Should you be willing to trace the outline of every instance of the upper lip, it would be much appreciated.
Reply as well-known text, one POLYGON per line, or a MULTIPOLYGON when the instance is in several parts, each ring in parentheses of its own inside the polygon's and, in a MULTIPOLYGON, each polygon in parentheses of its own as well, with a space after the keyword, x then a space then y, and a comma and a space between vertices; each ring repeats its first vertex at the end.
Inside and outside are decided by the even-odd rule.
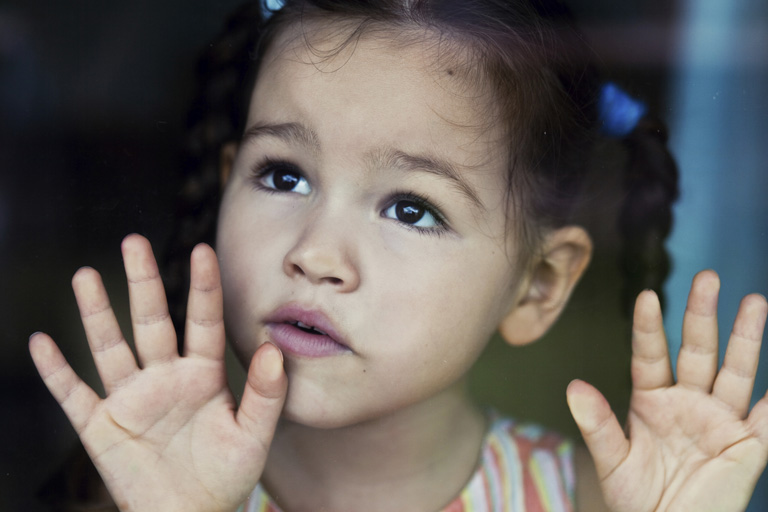
POLYGON ((307 308, 298 304, 287 304, 280 307, 267 317, 264 323, 288 323, 295 324, 299 322, 323 332, 336 342, 347 347, 349 346, 344 337, 335 327, 333 323, 323 311, 313 308, 307 308))

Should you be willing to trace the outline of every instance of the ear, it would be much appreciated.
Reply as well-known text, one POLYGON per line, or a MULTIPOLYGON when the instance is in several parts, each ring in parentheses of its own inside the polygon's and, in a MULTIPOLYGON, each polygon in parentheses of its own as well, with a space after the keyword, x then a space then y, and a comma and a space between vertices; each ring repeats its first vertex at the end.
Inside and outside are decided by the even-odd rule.
POLYGON ((517 302, 500 324, 499 331, 503 338, 511 345, 520 346, 528 344, 542 337, 555 322, 564 308, 574 288, 590 261, 592 252, 592 242, 586 231, 578 226, 567 226, 549 233, 546 237, 541 255, 534 263, 533 268, 517 302))
POLYGON ((233 168, 238 148, 238 144, 231 140, 223 145, 220 151, 220 158, 219 173, 221 190, 224 189, 233 168))

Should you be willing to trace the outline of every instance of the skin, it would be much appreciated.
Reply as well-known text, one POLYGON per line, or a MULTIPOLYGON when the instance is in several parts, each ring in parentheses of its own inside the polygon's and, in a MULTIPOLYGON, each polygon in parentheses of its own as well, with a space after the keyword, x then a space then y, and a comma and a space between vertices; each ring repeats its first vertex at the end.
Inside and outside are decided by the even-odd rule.
POLYGON ((520 301, 525 283, 517 269, 515 240, 507 235, 504 183, 505 154, 494 133, 478 129, 471 105, 446 73, 430 72, 431 60, 421 46, 397 50, 363 39, 349 58, 344 54, 314 66, 303 41, 278 44, 282 51, 269 54, 251 101, 248 127, 279 126, 294 122, 317 135, 317 148, 299 140, 286 140, 265 130, 243 140, 223 197, 216 249, 222 263, 228 331, 237 354, 246 362, 270 334, 264 322, 277 307, 293 303, 323 310, 350 346, 351 354, 339 357, 312 359, 287 356, 291 373, 285 416, 311 427, 337 428, 377 418, 432 397, 459 380, 474 362, 502 318, 520 301), (400 190, 426 197, 449 222, 444 229, 426 220, 422 231, 391 217, 390 204, 400 190), (379 156, 397 152, 445 160, 455 167, 480 203, 472 204, 450 179, 419 169, 403 169, 379 156), (256 174, 263 158, 292 163, 306 179, 307 192, 275 193, 256 174), (432 371, 438 360, 440 371, 432 371))
POLYGON ((315 65, 302 40, 292 43, 288 33, 267 58, 252 97, 248 127, 299 125, 316 137, 316 144, 274 135, 276 128, 263 129, 242 141, 222 201, 217 249, 222 264, 228 333, 241 360, 247 361, 270 334, 266 321, 273 310, 287 303, 324 311, 351 347, 350 353, 324 358, 304 358, 286 354, 289 386, 281 427, 273 446, 263 480, 288 510, 303 510, 321 505, 333 510, 353 510, 362 507, 348 496, 362 495, 368 509, 430 510, 444 506, 462 488, 473 471, 484 431, 484 420, 464 393, 462 380, 502 318, 520 302, 527 291, 510 255, 517 252, 507 229, 503 174, 506 160, 496 132, 479 130, 470 105, 448 74, 433 69, 421 46, 399 49, 363 39, 351 56, 344 54, 315 65), (429 226, 423 232, 386 215, 398 190, 427 197, 447 220, 447 227, 429 226), (470 202, 451 179, 418 169, 404 169, 386 161, 385 155, 397 152, 447 161, 458 170, 479 204, 470 202), (263 158, 295 164, 307 182, 304 192, 278 193, 263 186, 271 178, 257 175, 263 158), (309 492, 289 493, 297 485, 309 492))
POLYGON ((677 364, 677 383, 673 377, 658 299, 652 291, 643 292, 638 298, 634 314, 632 371, 633 387, 627 424, 628 438, 602 395, 586 383, 575 380, 568 388, 568 399, 572 413, 594 458, 604 497, 610 509, 627 511, 656 510, 674 511, 697 510, 717 511, 744 510, 768 457, 768 393, 749 411, 749 406, 768 308, 765 297, 755 294, 749 295, 742 300, 729 340, 723 365, 718 372, 717 298, 720 284, 718 276, 712 271, 702 271, 694 278, 684 319, 682 345, 677 364))
MULTIPOLYGON (((288 33, 278 40, 266 60, 252 98, 248 127, 298 122, 315 134, 317 145, 272 129, 245 139, 232 163, 221 211, 217 256, 203 244, 192 253, 192 279, 184 354, 178 354, 159 275, 148 241, 134 234, 122 242, 138 361, 123 339, 98 274, 88 267, 77 272, 72 283, 91 349, 108 396, 100 398, 73 372, 50 337, 36 333, 29 348, 43 380, 64 409, 121 510, 234 510, 260 479, 286 510, 438 510, 456 495, 473 472, 486 422, 463 392, 462 380, 495 327, 514 345, 532 343, 555 321, 589 259, 591 244, 582 229, 570 226, 547 234, 538 257, 528 267, 519 265, 514 236, 509 236, 502 185, 505 159, 498 133, 476 121, 466 87, 434 64, 424 46, 397 47, 384 40, 363 38, 352 53, 319 63, 288 33), (266 321, 273 310, 287 302, 322 309, 348 343, 350 351, 322 359, 282 355, 270 342, 266 321), (441 233, 421 232, 391 216, 392 194, 403 190, 430 198, 449 222, 441 233), (451 163, 478 202, 474 204, 452 179, 419 169, 405 170, 381 157, 393 148, 410 154, 438 156, 451 163), (250 370, 239 409, 226 386, 223 357, 225 326, 236 352, 250 370), (306 181, 297 191, 270 192, 273 174, 253 174, 265 157, 294 163, 306 181)), ((747 408, 768 306, 760 295, 743 299, 723 368, 717 372, 717 276, 708 270, 695 278, 689 299, 676 384, 672 379, 658 302, 651 291, 640 295, 634 319, 632 375, 634 385, 627 437, 599 391, 577 380, 567 390, 569 404, 595 462, 580 454, 578 497, 586 510, 629 510, 742 510, 768 457, 768 397, 747 408), (599 485, 606 503, 591 503, 599 485)), ((317 44, 337 42, 319 30, 317 44)))

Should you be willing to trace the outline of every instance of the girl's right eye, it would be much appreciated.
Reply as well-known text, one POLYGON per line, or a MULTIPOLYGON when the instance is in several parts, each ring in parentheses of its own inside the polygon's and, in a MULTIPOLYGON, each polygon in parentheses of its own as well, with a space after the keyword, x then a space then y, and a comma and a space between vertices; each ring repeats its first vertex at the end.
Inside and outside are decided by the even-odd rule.
POLYGON ((264 166, 257 172, 257 182, 261 187, 278 192, 291 192, 303 195, 307 195, 311 192, 311 188, 306 178, 302 176, 301 172, 292 165, 288 164, 281 164, 277 163, 264 166))

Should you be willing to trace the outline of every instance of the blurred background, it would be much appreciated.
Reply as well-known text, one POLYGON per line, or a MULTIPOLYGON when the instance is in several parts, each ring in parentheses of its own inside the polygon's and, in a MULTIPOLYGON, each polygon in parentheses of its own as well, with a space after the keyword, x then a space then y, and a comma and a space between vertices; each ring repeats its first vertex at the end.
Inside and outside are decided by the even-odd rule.
MULTIPOLYGON (((85 343, 69 281, 77 267, 88 264, 102 271, 120 320, 127 326, 127 298, 119 251, 120 240, 129 232, 140 232, 151 238, 158 254, 164 253, 178 192, 186 110, 194 88, 194 64, 199 51, 213 38, 226 15, 239 1, 168 0, 121 3, 86 0, 4 0, 0 8, 0 326, 0 510, 48 511, 39 497, 79 441, 37 375, 27 351, 27 336, 40 329, 53 335, 76 370, 96 388, 98 380, 85 343)), ((714 268, 722 275, 721 338, 726 339, 740 297, 752 291, 768 294, 768 96, 768 3, 761 0, 641 0, 571 0, 607 74, 646 103, 671 126, 670 144, 680 164, 682 193, 670 244, 675 269, 667 285, 667 324, 672 352, 677 352, 682 312, 692 276, 702 268, 714 268)), ((629 326, 617 305, 621 282, 614 265, 618 240, 610 227, 595 233, 600 252, 563 319, 543 341, 514 351, 494 339, 473 374, 472 387, 480 399, 503 411, 577 435, 565 405, 564 390, 571 378, 585 378, 603 390, 621 418, 626 412, 629 389, 629 326)), ((768 510, 768 478, 764 475, 749 511, 768 510)), ((764 346, 755 399, 768 389, 768 350, 764 346)), ((609 200, 601 212, 613 207, 609 200)))

